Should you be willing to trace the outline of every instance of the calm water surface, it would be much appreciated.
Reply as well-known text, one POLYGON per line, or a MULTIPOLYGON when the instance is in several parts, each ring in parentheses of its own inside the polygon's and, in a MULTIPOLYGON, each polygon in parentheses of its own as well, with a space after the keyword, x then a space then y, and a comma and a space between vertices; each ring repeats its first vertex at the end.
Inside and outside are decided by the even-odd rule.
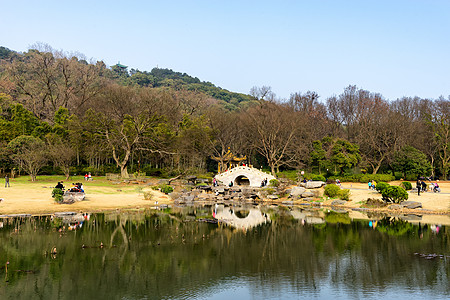
POLYGON ((450 299, 450 231, 447 227, 406 222, 400 218, 371 216, 372 220, 357 221, 349 219, 348 214, 324 210, 304 210, 297 208, 258 207, 214 206, 174 208, 166 210, 82 215, 11 218, 0 218, 0 299, 269 299, 350 299, 390 297, 416 299, 450 299))

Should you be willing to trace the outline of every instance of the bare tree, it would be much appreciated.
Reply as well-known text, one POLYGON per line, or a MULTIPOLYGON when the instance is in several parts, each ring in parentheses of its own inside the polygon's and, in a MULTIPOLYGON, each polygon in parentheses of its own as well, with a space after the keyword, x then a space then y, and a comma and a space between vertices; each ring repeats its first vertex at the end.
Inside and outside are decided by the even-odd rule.
POLYGON ((296 154, 294 141, 299 128, 296 123, 297 118, 293 112, 285 105, 275 104, 277 103, 263 101, 257 107, 251 107, 243 117, 244 125, 247 131, 248 137, 253 146, 260 154, 266 158, 272 173, 275 177, 275 171, 281 166, 296 160, 295 154, 296 154))
POLYGON ((76 151, 75 150, 68 141, 63 141, 60 137, 55 134, 49 134, 47 137, 47 144, 49 156, 52 161, 53 161, 54 165, 60 167, 64 174, 67 181, 70 176, 70 168, 75 159, 76 155, 76 151))
POLYGON ((256 99, 260 101, 263 100, 270 101, 274 101, 275 99, 275 95, 272 91, 270 86, 265 86, 259 87, 253 86, 250 91, 250 95, 254 97, 256 99))

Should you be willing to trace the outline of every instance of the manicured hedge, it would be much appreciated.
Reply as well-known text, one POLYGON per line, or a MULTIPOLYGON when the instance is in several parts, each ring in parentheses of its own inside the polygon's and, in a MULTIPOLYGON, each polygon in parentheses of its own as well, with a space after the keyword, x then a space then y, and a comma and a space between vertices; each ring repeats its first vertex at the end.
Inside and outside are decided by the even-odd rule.
POLYGON ((399 203, 403 201, 408 199, 408 194, 404 188, 397 186, 389 186, 389 187, 383 190, 382 193, 382 197, 384 201, 389 201, 395 203, 399 203))
POLYGON ((405 181, 401 183, 401 186, 406 190, 411 190, 412 188, 412 184, 410 182, 406 181, 405 181))

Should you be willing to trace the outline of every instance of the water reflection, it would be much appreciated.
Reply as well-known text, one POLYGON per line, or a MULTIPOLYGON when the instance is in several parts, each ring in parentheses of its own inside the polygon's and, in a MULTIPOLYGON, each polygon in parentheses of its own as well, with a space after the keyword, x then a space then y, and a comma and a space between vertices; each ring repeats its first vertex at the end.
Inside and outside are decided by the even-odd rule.
POLYGON ((120 213, 82 214, 2 219, 3 226, 0 230, 0 276, 5 279, 0 283, 0 298, 75 298, 81 296, 85 298, 138 299, 186 299, 203 298, 222 299, 234 297, 241 299, 270 298, 377 298, 381 296, 447 298, 450 292, 448 281, 450 277, 450 233, 447 227, 434 227, 409 223, 398 217, 376 218, 377 226, 373 226, 374 220, 352 221, 347 213, 342 214, 334 211, 266 206, 259 207, 251 206, 213 205, 196 207, 176 207, 158 211, 132 211, 120 213), (53 247, 57 249, 57 254, 50 254, 53 247))

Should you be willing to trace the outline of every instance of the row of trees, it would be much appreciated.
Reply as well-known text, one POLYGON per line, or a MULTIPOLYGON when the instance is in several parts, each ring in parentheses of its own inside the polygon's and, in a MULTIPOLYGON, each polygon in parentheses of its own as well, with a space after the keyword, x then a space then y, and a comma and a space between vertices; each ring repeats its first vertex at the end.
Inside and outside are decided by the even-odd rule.
MULTIPOLYGON (((241 100, 230 106, 201 89, 192 89, 192 84, 200 84, 198 80, 187 75, 170 71, 161 73, 186 83, 176 87, 133 83, 132 77, 142 73, 135 70, 131 74, 119 68, 108 69, 103 62, 88 63, 82 56, 62 53, 43 48, 22 54, 0 50, 3 59, 0 68, 0 141, 3 145, 0 155, 3 170, 19 167, 26 168, 24 149, 40 153, 45 157, 40 164, 61 168, 67 175, 76 166, 88 166, 93 170, 106 170, 106 166, 115 165, 124 177, 128 177, 128 171, 147 170, 151 168, 164 168, 176 172, 214 170, 209 156, 224 157, 229 147, 236 154, 247 155, 250 164, 269 167, 273 174, 282 169, 305 168, 319 172, 330 171, 342 173, 356 166, 368 173, 399 171, 405 176, 411 174, 447 176, 450 163, 449 99, 402 98, 395 101, 388 101, 379 94, 349 86, 340 95, 331 97, 322 102, 316 92, 293 93, 288 100, 278 100, 269 87, 253 87, 247 100, 241 100)), ((155 77, 160 73, 153 71, 143 75, 155 77)), ((30 174, 38 172, 27 169, 30 174)))

